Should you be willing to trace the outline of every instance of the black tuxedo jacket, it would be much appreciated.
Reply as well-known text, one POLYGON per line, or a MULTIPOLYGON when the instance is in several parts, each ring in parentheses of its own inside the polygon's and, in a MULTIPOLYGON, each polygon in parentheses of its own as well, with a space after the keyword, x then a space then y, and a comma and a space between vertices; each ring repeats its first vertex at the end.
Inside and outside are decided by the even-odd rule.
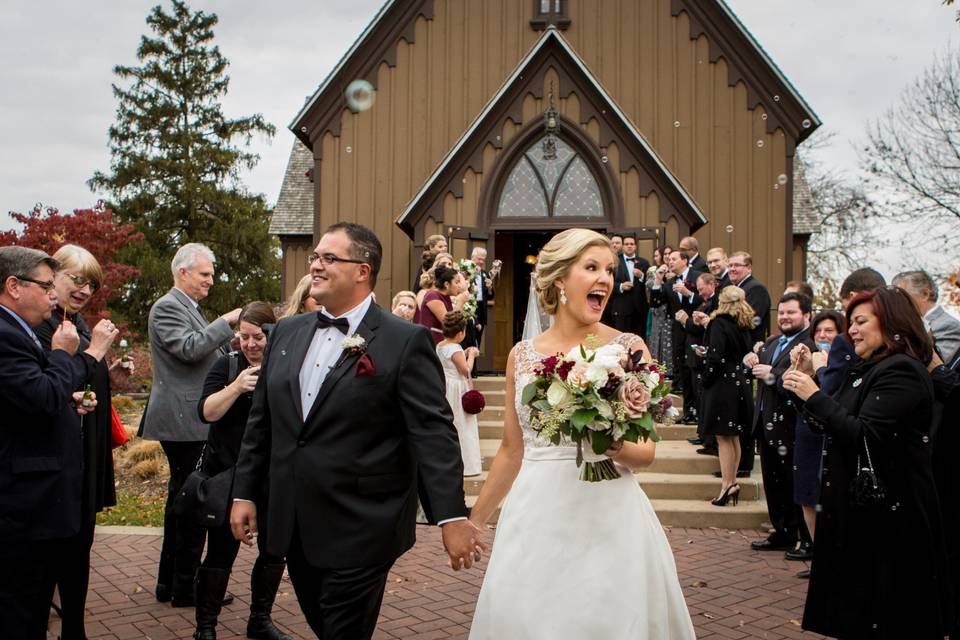
POLYGON ((751 334, 755 342, 764 341, 770 331, 770 318, 771 298, 766 287, 751 275, 738 285, 744 290, 746 301, 754 311, 755 318, 759 318, 759 324, 756 324, 751 334))
POLYGON ((701 272, 708 272, 708 266, 705 260, 699 253, 689 261, 689 267, 694 270, 701 272))
POLYGON ((83 353, 72 356, 62 350, 47 352, 37 345, 13 316, 0 308, 0 401, 3 407, 2 427, 0 431, 0 543, 15 540, 44 540, 69 537, 78 533, 80 525, 82 448, 80 421, 71 394, 93 373, 97 360, 83 353))
POLYGON ((803 330, 773 359, 780 337, 779 335, 770 337, 761 348, 758 354, 760 363, 772 365, 772 373, 777 377, 773 385, 768 385, 761 380, 757 384, 756 404, 754 414, 754 434, 775 445, 781 443, 792 448, 795 437, 795 426, 797 414, 797 397, 783 388, 783 374, 791 367, 790 352, 798 344, 805 344, 812 352, 818 350, 807 328, 803 330), (767 425, 773 425, 768 430, 767 425))
POLYGON ((462 479, 463 469, 458 439, 445 395, 445 383, 433 340, 425 328, 400 319, 372 304, 356 332, 365 340, 364 355, 376 369, 372 375, 357 376, 360 353, 345 354, 326 377, 305 422, 302 417, 299 372, 316 328, 316 314, 305 314, 281 320, 270 334, 237 465, 234 497, 256 500, 264 483, 269 482, 268 513, 259 515, 268 522, 268 551, 285 557, 297 526, 307 562, 320 569, 362 568, 395 560, 415 543, 418 473, 433 516, 439 521, 466 515, 462 479))
POLYGON ((622 331, 633 332, 638 329, 641 319, 646 313, 649 307, 646 295, 645 274, 650 265, 645 259, 635 256, 635 268, 639 269, 644 276, 639 278, 633 276, 632 272, 628 268, 624 255, 618 254, 614 286, 608 307, 609 311, 609 320, 614 327, 622 331), (633 288, 627 291, 620 291, 620 285, 627 282, 632 282, 633 288))
MULTIPOLYGON (((652 289, 650 293, 650 306, 655 307, 666 305, 672 320, 677 310, 683 310, 690 314, 704 302, 697 291, 696 282, 702 272, 691 269, 688 270, 685 285, 694 294, 692 300, 688 297, 681 298, 673 290, 674 283, 678 281, 679 275, 665 279, 660 289, 652 289)), ((682 330, 682 326, 674 320, 674 324, 682 330)))

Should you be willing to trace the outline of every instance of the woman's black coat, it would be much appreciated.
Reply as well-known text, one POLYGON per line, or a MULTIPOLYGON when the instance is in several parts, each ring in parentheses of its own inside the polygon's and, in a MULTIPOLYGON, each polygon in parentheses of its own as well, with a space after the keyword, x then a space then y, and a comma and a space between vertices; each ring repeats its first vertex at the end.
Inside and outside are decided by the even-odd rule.
POLYGON ((851 368, 838 392, 832 397, 817 391, 802 407, 810 428, 826 434, 826 458, 822 475, 821 507, 817 520, 812 571, 802 628, 835 637, 901 639, 943 638, 951 622, 950 589, 940 511, 933 477, 929 434, 934 400, 931 378, 922 364, 907 355, 894 355, 878 360, 866 360, 851 368), (867 466, 863 440, 867 440, 873 467, 886 489, 887 505, 868 511, 855 508, 849 500, 849 486, 856 476, 859 452, 861 466, 867 466))
POLYGON ((702 403, 699 414, 705 434, 720 435, 738 435, 743 430, 749 430, 753 422, 753 405, 751 379, 747 375, 741 359, 751 348, 751 330, 739 328, 733 318, 726 314, 717 314, 707 326, 705 338, 707 352, 701 373, 703 385, 702 403))

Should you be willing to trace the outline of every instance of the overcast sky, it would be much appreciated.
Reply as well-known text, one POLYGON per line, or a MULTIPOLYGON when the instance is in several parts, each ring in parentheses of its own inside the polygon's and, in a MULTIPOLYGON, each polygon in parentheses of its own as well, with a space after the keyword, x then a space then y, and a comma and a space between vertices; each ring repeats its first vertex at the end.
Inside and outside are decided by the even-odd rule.
MULTIPOLYGON (((90 2, 4 0, 0 27, 0 229, 12 226, 5 211, 29 209, 37 201, 66 210, 92 205, 98 197, 85 186, 93 171, 109 169, 107 129, 113 120, 116 104, 111 92, 114 64, 134 64, 136 47, 146 30, 145 17, 157 0, 101 0, 90 2)), ((839 172, 857 172, 856 143, 863 140, 865 123, 894 104, 901 90, 959 33, 952 8, 942 6, 940 0, 728 0, 730 5, 836 137, 821 157, 839 172)), ((381 6, 381 0, 281 0, 272 3, 250 0, 193 0, 191 7, 219 15, 215 41, 230 62, 231 89, 223 104, 228 117, 260 113, 279 130, 273 141, 256 140, 253 149, 263 157, 260 163, 244 180, 251 191, 264 193, 272 205, 276 200, 293 137, 287 127, 306 97, 312 93, 381 6)))

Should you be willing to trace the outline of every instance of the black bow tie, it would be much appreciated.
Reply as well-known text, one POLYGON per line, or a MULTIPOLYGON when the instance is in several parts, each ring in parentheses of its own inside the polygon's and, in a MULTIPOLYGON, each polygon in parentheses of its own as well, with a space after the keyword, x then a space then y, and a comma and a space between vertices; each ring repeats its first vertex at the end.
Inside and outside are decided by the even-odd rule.
POLYGON ((339 330, 342 334, 347 335, 349 330, 349 321, 345 318, 334 319, 320 312, 317 312, 317 327, 322 329, 333 327, 339 330))

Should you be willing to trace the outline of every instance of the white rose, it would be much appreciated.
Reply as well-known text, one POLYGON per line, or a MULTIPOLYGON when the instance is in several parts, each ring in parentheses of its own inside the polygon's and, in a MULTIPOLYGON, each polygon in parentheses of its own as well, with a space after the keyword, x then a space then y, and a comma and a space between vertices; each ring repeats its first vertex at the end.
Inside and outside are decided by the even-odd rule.
POLYGON ((577 363, 586 362, 590 357, 592 352, 588 349, 584 349, 585 354, 581 352, 581 346, 576 346, 569 351, 564 357, 565 360, 577 363))
POLYGON ((626 350, 620 344, 608 344, 598 349, 595 353, 594 363, 600 364, 609 369, 616 367, 622 367, 626 357, 626 350))
POLYGON ((558 380, 554 380, 549 387, 547 391, 547 399, 552 407, 563 407, 573 401, 573 395, 569 390, 565 384, 558 380))
POLYGON ((609 371, 608 368, 600 364, 593 362, 588 365, 586 371, 586 379, 593 384, 595 388, 601 388, 607 384, 609 371))
POLYGON ((604 400, 599 400, 594 403, 594 407, 596 408, 601 416, 611 421, 614 417, 614 413, 613 409, 611 405, 608 401, 604 400))
POLYGON ((581 362, 575 365, 568 374, 567 380, 567 384, 575 388, 582 390, 586 389, 588 384, 588 380, 586 375, 587 371, 587 366, 581 362))
POLYGON ((647 372, 643 378, 645 385, 648 389, 653 390, 659 384, 660 378, 659 374, 654 372, 647 372))

